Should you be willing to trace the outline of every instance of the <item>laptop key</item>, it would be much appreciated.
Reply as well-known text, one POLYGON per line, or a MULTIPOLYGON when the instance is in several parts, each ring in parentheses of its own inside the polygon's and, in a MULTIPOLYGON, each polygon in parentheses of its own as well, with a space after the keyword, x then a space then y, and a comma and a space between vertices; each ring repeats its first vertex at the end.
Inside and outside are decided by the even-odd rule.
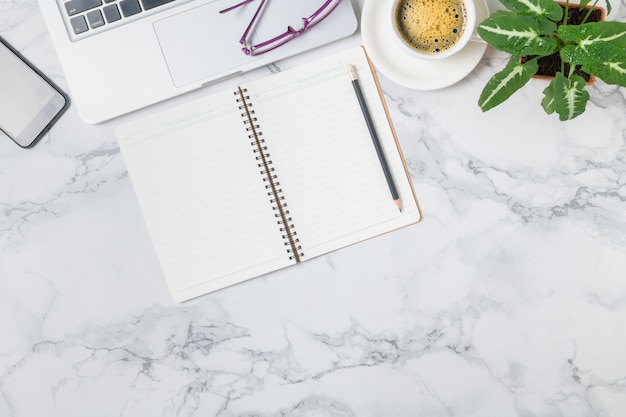
POLYGON ((120 11, 119 10, 117 6, 118 5, 113 4, 104 7, 103 10, 105 18, 108 23, 111 23, 121 19, 120 11))
POLYGON ((70 0, 64 4, 68 15, 71 16, 75 15, 102 5, 102 0, 70 0))
POLYGON ((141 7, 138 1, 139 0, 123 0, 119 2, 119 5, 121 9, 122 14, 124 17, 128 17, 141 12, 141 7))
POLYGON ((101 14, 100 10, 95 10, 91 11, 86 14, 89 24, 92 29, 102 26, 105 24, 102 14, 101 14))
POLYGON ((73 30, 76 35, 80 34, 89 30, 87 23, 84 16, 80 15, 71 19, 70 20, 71 25, 73 30))
POLYGON ((141 0, 144 10, 148 10, 162 5, 170 2, 174 0, 141 0))

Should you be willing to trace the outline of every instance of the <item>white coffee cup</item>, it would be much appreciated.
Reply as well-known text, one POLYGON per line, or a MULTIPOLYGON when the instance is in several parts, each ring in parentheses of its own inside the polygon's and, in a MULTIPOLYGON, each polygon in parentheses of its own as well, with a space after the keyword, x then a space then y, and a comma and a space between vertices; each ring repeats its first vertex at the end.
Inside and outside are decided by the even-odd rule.
POLYGON ((418 58, 431 60, 446 58, 462 50, 471 39, 476 25, 476 10, 473 0, 390 0, 390 18, 395 37, 401 48, 408 53, 418 58))

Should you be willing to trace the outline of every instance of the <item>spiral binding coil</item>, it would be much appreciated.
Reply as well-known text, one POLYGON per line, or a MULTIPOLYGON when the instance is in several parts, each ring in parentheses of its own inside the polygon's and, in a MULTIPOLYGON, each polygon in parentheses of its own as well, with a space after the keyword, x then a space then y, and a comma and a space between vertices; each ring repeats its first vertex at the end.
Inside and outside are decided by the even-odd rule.
POLYGON ((290 260, 294 260, 300 263, 300 258, 304 256, 294 225, 277 176, 267 147, 255 115, 252 103, 249 102, 250 98, 247 94, 247 89, 239 88, 234 94, 238 96, 236 100, 239 104, 238 108, 241 112, 241 116, 247 132, 260 173, 263 177, 263 182, 277 222, 285 248, 290 260))

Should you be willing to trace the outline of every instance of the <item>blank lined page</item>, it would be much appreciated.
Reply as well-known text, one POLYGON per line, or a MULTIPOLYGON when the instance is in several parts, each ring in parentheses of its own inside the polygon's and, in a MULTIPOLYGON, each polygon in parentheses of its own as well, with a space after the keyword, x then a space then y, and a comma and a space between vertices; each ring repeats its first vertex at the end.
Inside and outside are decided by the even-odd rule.
POLYGON ((356 48, 332 60, 310 65, 297 72, 286 72, 248 86, 270 154, 306 258, 320 255, 344 246, 375 236, 420 220, 419 210, 399 151, 373 76, 362 48, 356 48), (346 64, 352 64, 357 70, 360 84, 403 204, 403 212, 399 211, 393 200, 353 88, 346 64))
POLYGON ((175 301, 181 301, 289 265, 290 261, 265 188, 233 91, 227 91, 121 127, 117 134, 135 191, 170 290, 175 301))

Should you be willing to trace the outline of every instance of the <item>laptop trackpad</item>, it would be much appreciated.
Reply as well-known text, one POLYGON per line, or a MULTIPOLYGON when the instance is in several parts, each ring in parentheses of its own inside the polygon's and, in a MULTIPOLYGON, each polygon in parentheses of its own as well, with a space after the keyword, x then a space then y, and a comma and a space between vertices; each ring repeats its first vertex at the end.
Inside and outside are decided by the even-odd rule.
POLYGON ((179 87, 208 78, 228 75, 229 69, 233 72, 240 66, 259 58, 245 55, 241 50, 241 46, 238 42, 251 18, 250 13, 247 7, 242 7, 229 13, 219 14, 219 10, 224 7, 224 2, 213 2, 155 22, 154 28, 175 87, 179 87))

